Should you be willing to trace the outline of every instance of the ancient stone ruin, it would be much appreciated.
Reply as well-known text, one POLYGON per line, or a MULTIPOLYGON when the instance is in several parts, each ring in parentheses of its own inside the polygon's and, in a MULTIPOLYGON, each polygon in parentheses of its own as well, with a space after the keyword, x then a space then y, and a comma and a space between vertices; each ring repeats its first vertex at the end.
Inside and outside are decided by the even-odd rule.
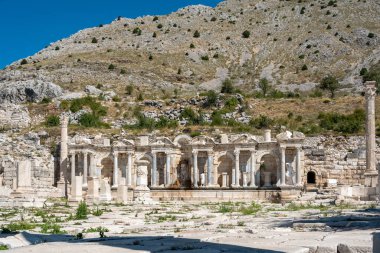
MULTIPOLYGON (((15 160, 11 157, 3 157, 1 165, 2 180, 1 193, 5 200, 1 205, 40 205, 49 196, 67 196, 69 201, 77 202, 83 200, 93 203, 116 201, 125 202, 134 200, 143 202, 165 200, 252 200, 291 201, 300 199, 303 192, 319 192, 333 196, 334 200, 351 199, 368 201, 377 199, 376 188, 378 184, 377 160, 376 156, 380 153, 376 146, 375 137, 375 85, 372 81, 365 84, 367 107, 366 137, 305 137, 303 133, 286 131, 279 134, 273 138, 270 130, 266 130, 264 136, 256 136, 248 134, 224 134, 192 137, 182 134, 172 139, 158 136, 118 137, 112 139, 99 135, 94 136, 76 135, 69 138, 68 119, 65 115, 61 121, 61 138, 58 157, 46 164, 40 158, 15 160)), ((38 136, 33 136, 32 140, 35 144, 40 145, 38 136)))

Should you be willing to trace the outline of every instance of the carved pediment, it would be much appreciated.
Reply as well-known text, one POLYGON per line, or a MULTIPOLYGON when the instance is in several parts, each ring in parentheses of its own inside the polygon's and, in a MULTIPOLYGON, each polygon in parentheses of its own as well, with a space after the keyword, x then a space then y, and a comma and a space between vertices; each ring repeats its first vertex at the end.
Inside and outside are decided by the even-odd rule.
POLYGON ((151 143, 151 146, 159 146, 174 145, 172 141, 169 138, 165 137, 159 137, 155 139, 153 143, 151 143))
POLYGON ((253 136, 247 134, 243 134, 236 137, 236 138, 232 140, 232 143, 239 144, 237 143, 244 144, 256 144, 257 142, 256 138, 253 136))
POLYGON ((277 135, 276 138, 279 141, 299 140, 303 140, 305 137, 306 136, 302 133, 297 131, 289 132, 291 131, 286 131, 277 135))
POLYGON ((88 138, 84 136, 80 135, 75 135, 75 136, 71 138, 71 142, 74 144, 78 144, 76 145, 83 144, 91 144, 91 140, 88 138))
POLYGON ((134 146, 134 141, 132 140, 128 140, 124 139, 122 140, 114 141, 112 145, 112 146, 117 147, 133 146, 134 146))
POLYGON ((191 144, 196 145, 207 145, 207 144, 211 145, 215 144, 215 142, 212 138, 205 136, 197 136, 192 139, 191 144))

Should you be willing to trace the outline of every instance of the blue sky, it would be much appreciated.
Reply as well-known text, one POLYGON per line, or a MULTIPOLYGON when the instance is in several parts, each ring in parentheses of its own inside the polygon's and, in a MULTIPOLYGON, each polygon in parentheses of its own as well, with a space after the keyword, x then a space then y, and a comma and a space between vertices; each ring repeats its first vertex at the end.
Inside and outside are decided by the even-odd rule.
POLYGON ((62 1, 40 0, 0 0, 0 22, 1 26, 0 30, 1 34, 0 41, 0 69, 14 61, 31 55, 37 52, 50 43, 69 36, 81 29, 97 26, 103 24, 109 23, 119 16, 133 18, 144 15, 160 15, 172 12, 182 7, 193 4, 202 4, 214 7, 222 0, 152 0, 148 1, 112 0, 105 1, 95 0, 66 0, 62 1))

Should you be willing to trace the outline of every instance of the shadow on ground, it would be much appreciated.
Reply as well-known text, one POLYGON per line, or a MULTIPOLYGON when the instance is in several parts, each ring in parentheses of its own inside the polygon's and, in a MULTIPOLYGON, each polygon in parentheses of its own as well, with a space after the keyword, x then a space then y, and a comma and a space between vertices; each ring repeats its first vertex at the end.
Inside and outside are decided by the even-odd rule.
POLYGON ((278 224, 278 227, 309 228, 312 230, 323 230, 323 224, 326 228, 338 231, 363 230, 372 229, 380 229, 380 209, 364 209, 362 210, 355 210, 354 212, 327 217, 311 218, 289 219, 285 219, 278 224))
POLYGON ((149 252, 153 253, 164 252, 208 252, 212 253, 225 252, 237 252, 278 253, 282 253, 285 251, 278 251, 262 249, 212 242, 208 242, 197 239, 192 239, 169 236, 130 236, 84 239, 73 239, 73 236, 63 235, 51 235, 23 232, 18 235, 34 246, 19 247, 10 251, 22 253, 25 252, 31 253, 36 252, 40 253, 51 252, 93 252, 92 249, 100 253, 113 252, 149 252))

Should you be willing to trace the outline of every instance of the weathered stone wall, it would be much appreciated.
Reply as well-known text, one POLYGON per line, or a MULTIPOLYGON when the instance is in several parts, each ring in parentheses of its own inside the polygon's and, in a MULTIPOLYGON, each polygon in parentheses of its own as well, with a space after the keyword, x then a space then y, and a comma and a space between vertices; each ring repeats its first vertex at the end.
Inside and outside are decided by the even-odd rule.
MULTIPOLYGON (((307 173, 313 170, 316 174, 316 182, 317 186, 325 186, 327 183, 327 179, 336 179, 338 184, 352 185, 359 184, 364 184, 364 176, 366 161, 365 140, 365 136, 359 136, 345 137, 341 136, 337 137, 325 136, 320 136, 316 137, 309 137, 305 139, 304 148, 304 181, 306 184, 307 178, 307 173)), ((380 157, 380 150, 378 144, 377 147, 376 153, 379 159, 380 157)))
POLYGON ((0 129, 7 129, 24 128, 29 126, 31 120, 29 114, 28 109, 24 106, 12 104, 4 103, 6 104, 0 104, 0 129))
POLYGON ((54 159, 49 149, 39 144, 39 137, 31 134, 25 136, 21 136, 13 138, 4 134, 0 134, 0 174, 3 174, 3 185, 12 188, 15 180, 16 180, 16 175, 17 161, 28 159, 32 162, 32 185, 34 189, 52 187, 54 183, 54 159))

